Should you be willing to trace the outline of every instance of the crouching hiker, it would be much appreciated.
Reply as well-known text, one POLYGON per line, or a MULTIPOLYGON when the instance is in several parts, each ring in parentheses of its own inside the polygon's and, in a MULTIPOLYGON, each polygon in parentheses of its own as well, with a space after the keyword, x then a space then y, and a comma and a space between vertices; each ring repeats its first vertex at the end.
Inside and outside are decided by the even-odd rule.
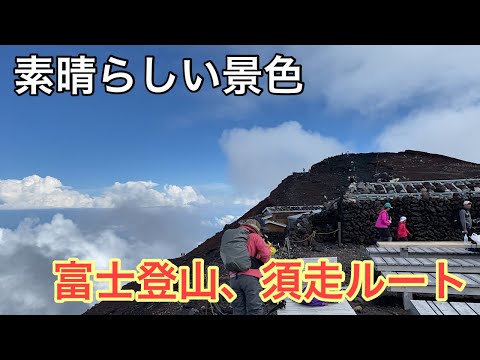
POLYGON ((220 253, 223 262, 230 275, 230 287, 237 293, 237 298, 232 302, 233 312, 234 315, 262 315, 266 314, 266 307, 259 295, 262 289, 260 282, 262 275, 259 269, 262 265, 270 260, 271 252, 269 247, 261 236, 260 223, 254 219, 248 219, 236 229, 232 229, 226 230, 222 238, 220 253))

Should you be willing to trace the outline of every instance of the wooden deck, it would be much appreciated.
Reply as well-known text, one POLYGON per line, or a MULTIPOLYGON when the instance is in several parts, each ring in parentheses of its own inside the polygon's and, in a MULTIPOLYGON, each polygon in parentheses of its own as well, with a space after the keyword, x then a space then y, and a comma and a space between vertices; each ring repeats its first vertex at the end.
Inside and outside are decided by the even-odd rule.
MULTIPOLYGON (((408 257, 404 258, 400 257, 378 256, 371 256, 372 259, 375 265, 375 269, 379 271, 391 271, 395 272, 402 271, 411 272, 436 273, 436 260, 441 258, 422 258, 408 257)), ((451 273, 463 273, 480 274, 480 256, 478 260, 458 258, 450 259, 444 259, 448 261, 448 271, 451 273)))
MULTIPOLYGON (((277 315, 357 315, 347 300, 339 303, 329 303, 325 306, 310 306, 302 304, 297 303, 289 299, 286 299, 286 308, 277 310, 277 315)), ((303 258, 305 264, 308 263, 316 263, 321 258, 303 258)), ((329 261, 334 263, 338 261, 336 257, 328 257, 329 261)))
POLYGON ((478 248, 479 246, 478 244, 474 244, 470 242, 465 243, 462 239, 461 241, 390 241, 392 242, 385 241, 381 241, 377 242, 377 246, 382 247, 395 247, 399 248, 422 247, 426 247, 433 248, 431 247, 452 248, 478 248))
POLYGON ((411 312, 412 315, 480 315, 480 303, 464 302, 440 302, 436 301, 416 300, 411 300, 412 305, 411 312))
POLYGON ((406 256, 402 255, 400 247, 376 247, 372 246, 365 249, 370 257, 377 256, 402 257, 429 258, 427 257, 448 258, 457 257, 465 258, 480 259, 480 253, 473 252, 463 248, 453 248, 431 247, 408 247, 406 256))
MULTIPOLYGON (((411 309, 412 305, 411 303, 413 294, 436 294, 436 273, 415 272, 417 274, 427 274, 428 278, 428 284, 425 286, 390 286, 386 289, 391 292, 396 292, 403 293, 403 301, 404 309, 407 310, 411 309)), ((451 287, 448 288, 448 295, 480 296, 480 274, 451 273, 466 281, 466 286, 461 292, 451 287)), ((412 274, 413 272, 408 272, 404 271, 398 272, 391 272, 385 271, 381 273, 385 277, 389 274, 396 274, 403 275, 412 274)))
MULTIPOLYGON (((448 260, 448 272, 466 281, 466 286, 462 291, 458 291, 451 287, 448 288, 448 295, 480 296, 480 253, 468 251, 469 248, 477 248, 478 244, 465 243, 461 241, 443 241, 439 242, 378 242, 379 247, 368 247, 367 251, 374 263, 376 270, 381 272, 384 277, 390 274, 406 275, 411 274, 427 274, 428 282, 426 286, 388 286, 386 291, 402 293, 404 309, 408 310, 414 307, 413 294, 436 294, 436 260, 443 259, 448 260)), ((440 302, 438 306, 446 309, 446 302, 440 302)), ((456 306, 467 312, 466 307, 457 303, 456 306)), ((426 305, 419 303, 422 309, 429 305, 427 301, 426 305)))
MULTIPOLYGON (((466 281, 466 286, 462 291, 458 291, 450 286, 448 289, 448 295, 463 295, 480 296, 480 275, 476 274, 472 274, 450 273, 466 281)), ((387 289, 392 292, 409 292, 413 293, 436 294, 436 273, 426 273, 428 277, 428 284, 425 286, 391 286, 387 289)), ((381 273, 384 277, 388 274, 395 274, 404 275, 413 274, 413 272, 386 272, 386 271, 381 273)), ((417 274, 425 274, 425 272, 414 272, 417 274)))

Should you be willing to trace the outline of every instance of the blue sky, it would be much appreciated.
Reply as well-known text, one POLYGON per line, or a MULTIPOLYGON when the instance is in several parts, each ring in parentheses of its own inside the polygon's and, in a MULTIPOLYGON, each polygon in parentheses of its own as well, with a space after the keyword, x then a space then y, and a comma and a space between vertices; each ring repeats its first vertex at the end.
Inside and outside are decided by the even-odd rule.
POLYGON ((143 255, 155 254, 161 258, 173 257, 190 250, 263 199, 288 175, 341 152, 401 151, 411 149, 433 152, 479 163, 480 155, 473 148, 480 115, 480 46, 468 46, 138 46, 37 46, 0 46, 0 116, 2 128, 0 150, 0 261, 0 313, 52 313, 79 312, 82 308, 55 304, 51 300, 52 274, 45 273, 45 285, 13 299, 9 294, 15 275, 9 261, 20 253, 22 259, 36 259, 23 262, 24 272, 47 268, 53 259, 72 257, 90 257, 103 265, 109 257, 120 256, 133 268, 143 255), (69 92, 18 96, 15 92, 15 57, 28 57, 32 52, 44 57, 88 55, 96 57, 95 93, 90 96, 71 96, 69 92), (259 96, 247 91, 246 96, 224 95, 228 80, 221 72, 227 67, 227 56, 259 56, 259 68, 266 66, 277 54, 293 57, 300 66, 304 90, 298 95, 273 95, 268 92, 268 73, 259 78, 257 85, 265 91, 259 96), (125 94, 108 94, 101 81, 103 67, 111 55, 128 61, 127 69, 136 80, 132 90, 125 94), (164 83, 170 70, 178 76, 175 85, 165 94, 150 94, 145 85, 145 59, 155 55, 155 85, 164 83), (192 58, 193 73, 201 75, 205 80, 197 93, 190 92, 184 82, 183 61, 192 58), (212 88, 209 72, 203 64, 210 60, 219 72, 221 86, 212 88))
MULTIPOLYGON (((317 90, 310 86, 308 73, 303 72, 305 87, 304 94, 292 96, 271 95, 266 90, 259 96, 249 93, 245 96, 224 95, 221 89, 227 81, 222 77, 222 87, 212 89, 208 73, 202 63, 211 59, 219 71, 225 67, 226 55, 260 55, 260 66, 266 65, 277 52, 296 57, 298 64, 302 64, 301 54, 292 49, 247 47, 206 46, 12 46, 2 49, 0 64, 3 74, 0 79, 0 102, 9 105, 1 108, 1 118, 6 120, 3 140, 0 145, 2 152, 16 154, 2 159, 3 178, 21 178, 35 173, 41 176, 51 175, 76 188, 93 189, 111 185, 114 181, 150 180, 160 183, 172 183, 180 185, 200 185, 215 182, 227 182, 227 160, 218 143, 223 131, 230 128, 273 127, 288 121, 299 121, 307 131, 321 131, 322 135, 339 137, 347 141, 357 139, 359 127, 355 125, 355 116, 342 112, 329 112, 323 101, 312 101, 308 94, 317 90), (25 95, 17 96, 14 92, 14 80, 19 78, 13 74, 16 56, 26 56, 34 52, 41 56, 76 56, 81 53, 97 57, 98 72, 95 77, 95 93, 91 96, 74 97, 67 93, 54 93, 50 96, 41 93, 38 97, 25 95), (128 69, 137 81, 130 93, 117 95, 105 93, 101 81, 101 69, 110 54, 129 60, 128 69), (174 86, 167 94, 150 94, 144 86, 145 56, 156 56, 156 78, 161 84, 170 70, 179 76, 174 86), (196 93, 189 92, 183 81, 182 59, 192 58, 194 70, 205 78, 202 88, 196 93)), ((261 77, 260 84, 265 88, 267 80, 261 77)), ((356 146, 362 147, 368 145, 361 140, 356 146)))

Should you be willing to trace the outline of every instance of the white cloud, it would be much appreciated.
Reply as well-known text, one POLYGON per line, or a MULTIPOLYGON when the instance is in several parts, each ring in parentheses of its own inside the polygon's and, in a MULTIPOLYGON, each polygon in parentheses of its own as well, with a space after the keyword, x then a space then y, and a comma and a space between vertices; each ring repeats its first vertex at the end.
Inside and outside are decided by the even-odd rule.
POLYGON ((128 182, 124 184, 116 182, 112 187, 107 190, 101 199, 111 207, 130 206, 164 206, 168 205, 173 206, 186 206, 192 203, 204 203, 208 201, 202 195, 197 193, 191 186, 180 187, 175 185, 164 185, 164 192, 159 192, 153 188, 158 185, 152 182, 138 181, 136 182, 128 182))
POLYGON ((164 206, 188 206, 195 203, 205 203, 209 201, 202 195, 189 186, 164 185, 163 192, 154 189, 159 185, 150 181, 132 181, 125 183, 116 182, 113 186, 105 190, 103 195, 94 197, 81 193, 63 185, 60 180, 50 176, 43 178, 37 175, 32 175, 20 180, 14 179, 0 180, 0 209, 57 208, 94 208, 99 207, 103 208, 122 207, 128 206, 133 207, 164 206))
POLYGON ((233 200, 233 204, 238 205, 243 205, 247 206, 252 207, 258 204, 263 199, 259 198, 258 198, 239 197, 238 197, 233 200))
POLYGON ((202 221, 203 225, 212 227, 221 230, 225 225, 230 224, 236 220, 241 216, 228 215, 227 215, 220 217, 216 217, 212 220, 206 220, 202 221))
POLYGON ((303 73, 306 84, 304 95, 312 101, 326 100, 327 105, 334 109, 357 111, 374 119, 381 133, 375 141, 377 151, 401 151, 407 149, 414 149, 441 154, 475 162, 480 161, 472 147, 476 140, 474 136, 480 113, 480 66, 480 46, 429 46, 421 45, 405 46, 401 45, 383 46, 370 46, 294 46, 285 48, 284 52, 297 57, 297 61, 303 65, 303 73), (399 121, 394 121, 388 113, 402 116, 399 121))
MULTIPOLYGON (((181 207, 161 207, 157 208, 134 208, 62 210, 67 215, 54 213, 57 210, 40 210, 32 211, 42 216, 47 212, 53 214, 48 221, 42 221, 38 218, 25 218, 16 228, 0 227, 0 314, 81 314, 92 305, 79 302, 70 302, 58 305, 54 301, 54 283, 57 278, 52 273, 52 261, 77 257, 81 260, 93 260, 97 270, 106 270, 111 258, 119 258, 122 262, 122 269, 133 271, 141 260, 146 258, 167 259, 178 257, 183 252, 191 251, 199 241, 202 242, 212 235, 212 227, 201 224, 200 212, 193 208, 181 207)), ((233 220, 233 215, 216 218, 219 226, 233 220)), ((107 287, 108 283, 94 282, 95 290, 107 287)), ((20 216, 19 211, 11 212, 4 210, 4 214, 12 213, 20 216)), ((207 211, 206 216, 213 215, 207 211)))
POLYGON ((295 46, 284 49, 288 54, 297 57, 297 61, 303 66, 303 76, 306 83, 304 95, 316 99, 322 97, 326 99, 328 104, 336 108, 351 109, 364 113, 395 108, 399 106, 412 105, 421 106, 425 103, 434 104, 441 103, 445 106, 466 104, 479 99, 478 89, 480 85, 480 46, 433 46, 419 45, 405 46, 401 45, 345 46, 295 46))
POLYGON ((378 137, 376 141, 379 151, 402 151, 406 149, 413 149, 450 156, 468 161, 480 163, 480 154, 474 150, 474 145, 477 140, 477 130, 479 127, 480 111, 480 107, 475 106, 458 109, 434 109, 417 112, 407 117, 401 121, 393 125, 386 128, 378 137))
POLYGON ((52 260, 65 260, 71 257, 76 257, 82 260, 94 260, 99 269, 107 269, 109 258, 116 257, 127 260, 123 264, 134 266, 129 257, 129 251, 130 247, 126 240, 118 237, 112 231, 107 230, 94 234, 83 234, 71 220, 64 218, 60 213, 53 217, 51 222, 40 224, 31 219, 25 219, 15 230, 7 229, 0 229, 0 314, 38 314, 77 313, 85 311, 89 305, 81 303, 59 304, 54 303, 53 294, 53 284, 56 279, 52 272, 52 260))
POLYGON ((327 157, 351 150, 336 140, 317 133, 307 131, 297 122, 291 121, 272 128, 255 127, 251 129, 233 129, 224 131, 220 140, 220 145, 228 158, 231 181, 237 186, 241 193, 248 193, 250 198, 263 198, 272 190, 287 176, 296 171, 308 170, 310 166, 327 157))
POLYGON ((6 180, 0 180, 0 208, 30 208, 53 207, 92 207, 94 203, 94 199, 87 195, 82 194, 67 187, 63 186, 59 179, 49 176, 43 178, 34 174, 21 180, 12 179, 6 180))

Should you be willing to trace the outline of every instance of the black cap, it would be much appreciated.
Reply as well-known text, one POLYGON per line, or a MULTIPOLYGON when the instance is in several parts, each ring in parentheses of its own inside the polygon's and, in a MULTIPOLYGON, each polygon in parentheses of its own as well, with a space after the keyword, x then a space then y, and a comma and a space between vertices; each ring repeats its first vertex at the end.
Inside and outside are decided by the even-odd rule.
POLYGON ((254 218, 259 222, 260 226, 260 228, 262 232, 268 232, 269 230, 267 226, 266 225, 265 220, 261 217, 263 216, 258 215, 254 218))

